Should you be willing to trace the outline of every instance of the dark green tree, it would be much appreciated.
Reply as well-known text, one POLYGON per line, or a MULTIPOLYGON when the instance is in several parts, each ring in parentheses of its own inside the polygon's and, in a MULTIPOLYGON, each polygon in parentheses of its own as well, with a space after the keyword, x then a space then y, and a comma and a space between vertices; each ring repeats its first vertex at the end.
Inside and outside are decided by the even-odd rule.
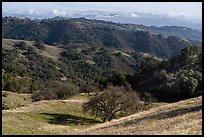
POLYGON ((181 50, 181 58, 183 62, 184 63, 188 65, 191 65, 197 63, 199 60, 199 51, 197 46, 189 46, 191 47, 187 47, 181 50))

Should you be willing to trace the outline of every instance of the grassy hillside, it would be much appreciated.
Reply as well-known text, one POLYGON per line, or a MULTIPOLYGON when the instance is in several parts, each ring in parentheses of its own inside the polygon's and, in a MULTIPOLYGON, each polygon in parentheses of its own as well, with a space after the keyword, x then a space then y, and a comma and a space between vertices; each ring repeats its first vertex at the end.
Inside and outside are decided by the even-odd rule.
POLYGON ((31 98, 31 94, 18 94, 6 91, 2 91, 2 104, 4 104, 6 108, 7 107, 9 109, 13 109, 17 107, 21 107, 26 105, 32 102, 31 98))
POLYGON ((172 103, 164 105, 149 109, 149 110, 132 115, 126 117, 102 124, 100 124, 84 130, 75 134, 81 134, 112 135, 126 135, 124 134, 133 135, 158 135, 156 134, 165 135, 180 135, 185 134, 192 135, 197 134, 201 135, 202 133, 202 96, 199 97, 190 99, 182 101, 176 103, 172 103))
MULTIPOLYGON (((18 134, 36 134, 80 134, 112 134, 116 135, 121 134, 202 134, 201 130, 202 126, 202 96, 174 103, 158 103, 154 105, 154 107, 146 111, 141 112, 125 117, 118 119, 113 120, 109 122, 100 124, 102 120, 97 119, 82 111, 82 103, 88 99, 86 94, 78 94, 72 97, 71 97, 66 100, 54 100, 34 102, 30 102, 24 103, 24 107, 17 107, 16 109, 6 110, 2 110, 2 134, 4 135, 13 134, 17 135, 18 134)), ((26 100, 29 100, 30 96, 23 94, 16 95, 11 97, 15 100, 20 96, 26 98, 26 100)), ((9 95, 4 98, 10 98, 11 95, 9 91, 9 95)))
MULTIPOLYGON (((18 107, 14 109, 7 110, 3 110, 2 113, 2 127, 3 135, 8 135, 16 134, 14 135, 23 134, 59 134, 70 134, 71 131, 77 131, 91 126, 101 122, 100 119, 96 119, 88 114, 87 113, 83 113, 82 108, 82 103, 87 100, 87 98, 86 94, 78 94, 66 100, 52 100, 48 101, 30 102, 25 103, 23 107, 18 107)), ((18 99, 18 96, 13 96, 12 95, 13 100, 18 99)), ((31 99, 27 95, 26 99, 31 99)), ((5 98, 10 98, 9 95, 5 98)), ((22 96, 21 93, 19 96, 22 96)))

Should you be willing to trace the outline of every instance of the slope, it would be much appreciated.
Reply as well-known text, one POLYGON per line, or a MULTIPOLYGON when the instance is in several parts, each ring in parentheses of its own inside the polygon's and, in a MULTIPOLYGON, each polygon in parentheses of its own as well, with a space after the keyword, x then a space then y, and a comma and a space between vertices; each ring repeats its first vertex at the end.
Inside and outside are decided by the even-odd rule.
MULTIPOLYGON (((130 26, 111 22, 81 18, 73 18, 69 19, 63 18, 57 21, 55 18, 39 20, 24 19, 13 17, 2 17, 2 38, 13 39, 32 40, 36 41, 41 40, 47 44, 52 45, 62 45, 63 47, 67 47, 74 44, 79 44, 82 46, 90 45, 88 46, 100 46, 108 48, 126 49, 126 48, 138 51, 143 52, 151 53, 159 57, 168 58, 176 54, 183 48, 196 43, 190 40, 185 40, 182 38, 171 35, 165 36, 165 37, 160 34, 161 32, 163 35, 163 31, 157 31, 147 27, 143 27, 136 25, 130 26)), ((183 37, 182 29, 177 31, 182 33, 183 37)), ((202 34, 194 32, 199 36, 202 34)), ((190 32, 193 30, 189 30, 190 32)), ((200 45, 199 43, 196 44, 200 45)))
POLYGON ((131 135, 135 134, 136 135, 143 135, 168 134, 166 135, 175 134, 202 134, 202 96, 199 97, 190 99, 174 103, 167 104, 152 108, 146 111, 141 112, 122 118, 114 120, 110 122, 105 123, 94 126, 75 134, 89 134, 112 135, 123 135, 127 134, 131 135))
MULTIPOLYGON (((83 113, 82 108, 82 103, 88 99, 86 94, 78 94, 65 100, 46 100, 35 102, 23 102, 23 107, 22 105, 13 109, 6 110, 2 110, 2 134, 5 135, 45 135, 49 134, 53 135, 60 134, 70 134, 71 131, 77 131, 91 126, 101 122, 100 120, 95 118, 91 116, 87 113, 83 113)), ((29 96, 25 94, 20 94, 12 93, 7 91, 3 91, 9 94, 2 99, 7 102, 11 97, 15 100, 19 100, 19 98, 24 98, 27 100, 32 100, 29 96)), ((17 104, 14 100, 13 103, 17 104)))

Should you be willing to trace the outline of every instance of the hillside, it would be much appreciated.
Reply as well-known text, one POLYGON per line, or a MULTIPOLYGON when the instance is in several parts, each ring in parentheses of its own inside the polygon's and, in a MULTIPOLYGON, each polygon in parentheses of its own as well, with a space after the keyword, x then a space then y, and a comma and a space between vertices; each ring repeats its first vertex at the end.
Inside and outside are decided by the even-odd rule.
POLYGON ((102 46, 81 46, 81 44, 75 44, 67 47, 42 44, 31 41, 7 39, 2 39, 2 89, 20 93, 34 93, 40 90, 46 92, 47 88, 53 89, 48 97, 52 95, 55 90, 62 89, 61 86, 68 88, 70 88, 72 94, 79 92, 82 92, 84 87, 91 86, 92 90, 96 88, 100 88, 101 85, 106 86, 109 81, 115 84, 129 82, 136 92, 152 92, 157 99, 162 99, 162 101, 167 101, 164 99, 172 97, 171 102, 175 95, 179 99, 189 98, 188 93, 195 95, 200 95, 202 92, 202 55, 197 46, 182 49, 179 56, 172 57, 168 60, 164 60, 148 53, 135 51, 128 49, 106 48, 102 46), (185 75, 190 78, 188 82, 180 75, 185 75), (192 85, 188 84, 193 82, 196 88, 195 90, 192 85), (189 85, 189 87, 183 86, 182 83, 189 85), (126 79, 121 79, 123 77, 126 79))
MULTIPOLYGON (((10 100, 8 99, 12 97, 14 99, 23 98, 28 101, 23 103, 25 104, 14 109, 6 110, 2 110, 2 135, 9 135, 14 134, 16 135, 21 134, 25 135, 32 134, 38 135, 53 134, 61 134, 65 135, 70 134, 78 135, 91 134, 99 134, 103 135, 112 134, 116 135, 125 134, 141 134, 139 135, 148 134, 187 134, 191 135, 196 134, 202 134, 202 96, 174 103, 156 103, 153 107, 148 110, 141 112, 125 117, 119 119, 115 119, 109 122, 104 123, 100 124, 101 123, 100 119, 96 119, 88 114, 82 111, 82 103, 88 100, 86 94, 78 94, 72 97, 65 100, 45 100, 37 102, 30 102, 30 96, 25 94, 19 94, 7 92, 8 93, 7 97, 3 97, 3 101, 10 100), (16 94, 18 96, 13 96, 16 94)), ((18 102, 13 101, 15 105, 18 102)))
POLYGON ((201 135, 202 133, 202 96, 199 97, 190 99, 182 101, 175 103, 171 103, 166 105, 162 105, 154 108, 149 109, 149 110, 132 115, 105 123, 94 126, 73 134, 99 135, 159 135, 185 135, 192 135, 197 134, 201 135))
MULTIPOLYGON (((47 101, 45 100, 37 102, 22 102, 24 106, 21 106, 7 110, 2 110, 2 134, 5 135, 59 135, 68 134, 72 131, 77 131, 89 127, 98 123, 101 123, 100 119, 97 119, 91 116, 87 113, 83 113, 82 108, 82 103, 87 100, 87 96, 83 94, 79 94, 66 100, 51 100, 47 101)), ((6 91, 3 92, 8 94, 7 97, 3 97, 2 100, 6 102, 11 98, 14 99, 9 103, 19 104, 16 100, 22 99, 31 100, 30 96, 23 94, 19 94, 13 93, 6 91)))
POLYGON ((185 27, 179 26, 161 26, 163 27, 152 26, 148 27, 143 25, 131 24, 124 24, 123 26, 129 30, 144 31, 148 31, 152 33, 159 34, 161 34, 167 37, 170 36, 175 36, 180 37, 187 41, 190 40, 192 40, 202 42, 202 31, 197 30, 185 27))
POLYGON ((154 27, 150 27, 152 31, 163 34, 169 35, 173 35, 184 38, 188 39, 202 42, 202 31, 190 29, 190 28, 175 26, 168 26, 158 27, 152 26, 154 27))
POLYGON ((2 11, 2 122, 2 135, 9 135, 184 135, 202 135, 202 93, 203 89, 202 78, 202 45, 201 14, 202 7, 201 3, 156 3, 129 3, 125 4, 121 3, 78 3, 72 2, 56 3, 11 3, 3 2, 2 11))
POLYGON ((103 74, 104 72, 119 71, 126 73, 134 74, 136 70, 137 71, 139 63, 134 56, 138 55, 139 56, 146 58, 143 53, 139 53, 132 51, 125 50, 107 49, 100 46, 86 46, 74 45, 66 48, 59 46, 55 46, 51 45, 43 44, 44 49, 39 49, 34 43, 34 41, 30 41, 7 39, 2 39, 2 60, 3 68, 2 66, 3 75, 8 73, 15 77, 19 80, 36 81, 52 81, 50 80, 60 81, 73 84, 77 86, 80 86, 87 82, 91 83, 103 74), (119 51, 123 54, 118 54, 119 51))
POLYGON ((121 50, 128 49, 143 52, 149 53, 163 58, 168 58, 174 55, 179 53, 180 49, 191 45, 196 43, 201 46, 201 42, 196 42, 186 39, 192 38, 195 40, 200 40, 201 33, 190 29, 183 29, 179 27, 175 27, 159 28, 150 27, 135 25, 128 25, 98 20, 94 20, 82 18, 53 18, 38 20, 32 20, 28 18, 24 19, 13 17, 2 17, 2 38, 10 39, 14 39, 42 41, 46 44, 53 45, 60 45, 64 47, 69 47, 70 45, 91 46, 100 46, 108 48, 116 48, 121 50), (180 39, 180 36, 185 37, 180 39), (176 29, 176 31, 173 30, 176 29))

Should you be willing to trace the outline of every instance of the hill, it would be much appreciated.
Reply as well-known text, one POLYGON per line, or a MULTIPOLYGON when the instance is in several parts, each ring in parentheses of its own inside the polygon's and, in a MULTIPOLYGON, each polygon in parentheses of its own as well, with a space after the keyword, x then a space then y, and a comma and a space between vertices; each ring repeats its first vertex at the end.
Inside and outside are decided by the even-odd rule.
MULTIPOLYGON (((22 94, 11 93, 7 91, 3 91, 8 93, 7 97, 3 97, 4 102, 5 101, 12 97, 14 99, 23 98, 28 101, 23 103, 25 104, 14 109, 6 110, 2 110, 2 134, 5 135, 17 134, 29 135, 33 134, 38 135, 53 134, 73 135, 96 134, 106 135, 111 134, 117 135, 124 134, 135 134, 139 135, 148 134, 179 134, 187 134, 191 135, 196 134, 202 134, 202 96, 174 103, 156 103, 153 107, 148 110, 141 112, 125 117, 119 119, 115 119, 109 122, 105 123, 101 123, 101 119, 96 119, 87 113, 83 113, 82 108, 83 102, 87 101, 88 97, 84 94, 78 94, 65 100, 46 100, 35 102, 30 102, 30 95, 22 94)), ((15 100, 13 104, 16 104, 15 100)))
MULTIPOLYGON (((82 106, 83 102, 87 100, 87 96, 84 94, 78 94, 66 100, 51 100, 47 101, 45 100, 37 102, 22 102, 24 106, 19 106, 15 108, 10 108, 12 109, 2 111, 2 134, 5 135, 59 135, 68 134, 72 131, 77 131, 89 127, 98 123, 101 123, 100 119, 97 119, 91 116, 87 113, 83 113, 82 106)), ((10 101, 14 104, 19 104, 16 100, 20 101, 20 98, 24 98, 26 100, 31 100, 30 96, 25 94, 21 94, 13 93, 6 91, 3 92, 8 94, 7 97, 2 97, 3 101, 7 101, 11 98, 13 98, 13 101, 10 101)))
POLYGON ((199 97, 190 99, 174 103, 163 105, 135 114, 109 122, 97 125, 86 129, 74 134, 98 135, 183 135, 192 135, 197 134, 201 135, 202 133, 202 96, 199 97))
POLYGON ((144 53, 136 52, 128 50, 117 50, 113 48, 108 50, 108 49, 101 46, 89 46, 73 45, 69 47, 65 47, 42 44, 43 48, 39 48, 34 41, 17 40, 9 39, 2 39, 2 62, 3 88, 8 87, 10 91, 28 93, 38 90, 52 81, 59 81, 68 84, 69 86, 74 85, 77 87, 81 87, 85 84, 90 84, 94 87, 94 81, 98 78, 100 78, 103 74, 108 72, 117 71, 125 73, 134 74, 139 68, 140 61, 134 56, 140 56, 141 58, 145 58, 144 53), (23 85, 23 88, 18 86, 23 85))
POLYGON ((175 99, 175 95, 178 100, 191 97, 190 95, 196 96, 202 94, 202 55, 197 46, 181 49, 179 56, 172 57, 168 60, 164 60, 148 53, 140 52, 128 49, 107 48, 102 46, 95 46, 76 44, 66 47, 49 45, 32 41, 6 39, 2 39, 2 89, 20 93, 37 93, 38 91, 45 96, 47 95, 47 99, 62 98, 76 93, 85 91, 89 87, 93 92, 97 88, 105 87, 109 81, 115 85, 122 83, 124 84, 128 82, 134 90, 143 94, 143 92, 151 92, 158 99, 164 101, 175 99), (64 88, 69 89, 69 94, 62 89, 64 88), (53 90, 49 90, 49 94, 46 93, 49 88, 53 90), (59 91, 64 93, 54 93, 59 91))
POLYGON ((2 38, 11 39, 15 39, 37 41, 42 41, 46 44, 53 45, 60 45, 64 47, 68 47, 71 45, 90 46, 100 46, 108 48, 127 49, 143 52, 149 53, 163 58, 168 58, 174 55, 179 53, 180 49, 196 43, 196 44, 201 45, 201 42, 196 42, 192 40, 200 40, 201 33, 193 30, 179 27, 166 27, 162 28, 148 27, 139 25, 127 24, 128 25, 99 20, 94 20, 82 18, 51 18, 39 20, 32 20, 28 18, 23 19, 14 17, 2 17, 2 38), (192 38, 191 40, 187 39, 192 38), (182 38, 179 37, 182 36, 182 38))
POLYGON ((202 33, 201 31, 188 28, 179 26, 169 26, 157 27, 153 26, 149 28, 152 30, 152 31, 160 33, 166 35, 164 34, 169 35, 173 35, 184 38, 188 39, 202 42, 202 33))
POLYGON ((130 30, 143 31, 148 31, 152 33, 154 33, 158 35, 159 34, 161 34, 167 37, 170 36, 175 36, 180 37, 185 40, 187 41, 190 40, 201 42, 202 42, 202 31, 197 30, 185 27, 179 26, 161 26, 163 27, 152 26, 146 27, 148 26, 133 24, 124 24, 123 26, 128 29, 130 30))

